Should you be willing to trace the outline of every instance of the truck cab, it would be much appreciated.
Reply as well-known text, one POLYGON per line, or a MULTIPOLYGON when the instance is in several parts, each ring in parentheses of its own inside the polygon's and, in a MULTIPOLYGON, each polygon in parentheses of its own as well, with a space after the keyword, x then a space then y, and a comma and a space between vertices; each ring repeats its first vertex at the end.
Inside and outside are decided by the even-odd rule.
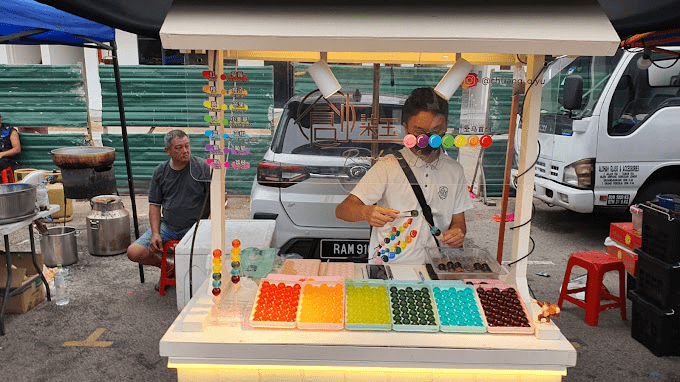
MULTIPOLYGON (((539 126, 539 153, 537 158, 534 196, 549 204, 563 207, 576 212, 589 213, 597 209, 623 209, 634 203, 644 202, 661 193, 680 194, 680 63, 677 56, 670 53, 620 49, 613 57, 586 56, 558 58, 546 68, 543 77, 542 105, 539 126), (577 101, 573 101, 574 92, 578 93, 577 101)), ((521 135, 517 134, 514 151, 517 157, 521 135)), ((516 185, 517 169, 512 169, 512 185, 516 185)))

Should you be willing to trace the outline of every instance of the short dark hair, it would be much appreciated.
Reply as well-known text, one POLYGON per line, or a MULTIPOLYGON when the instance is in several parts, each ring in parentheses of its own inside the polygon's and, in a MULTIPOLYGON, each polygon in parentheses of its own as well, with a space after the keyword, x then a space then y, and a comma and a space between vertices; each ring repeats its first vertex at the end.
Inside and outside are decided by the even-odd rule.
POLYGON ((423 111, 428 111, 443 117, 448 121, 448 112, 449 114, 448 102, 443 98, 436 94, 432 88, 426 87, 414 89, 404 104, 402 112, 402 123, 407 123, 410 118, 423 111))
POLYGON ((177 129, 167 132, 164 138, 165 148, 170 148, 172 144, 172 140, 175 139, 187 137, 187 135, 184 131, 177 129))

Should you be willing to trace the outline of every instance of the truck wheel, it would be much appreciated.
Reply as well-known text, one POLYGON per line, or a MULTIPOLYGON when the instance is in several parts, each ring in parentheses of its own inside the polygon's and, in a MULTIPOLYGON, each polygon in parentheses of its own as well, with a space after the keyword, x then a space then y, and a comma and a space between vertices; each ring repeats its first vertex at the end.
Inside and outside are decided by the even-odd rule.
POLYGON ((648 184, 643 185, 639 190, 633 201, 633 204, 643 203, 654 199, 659 194, 680 194, 680 180, 676 179, 660 179, 648 184))

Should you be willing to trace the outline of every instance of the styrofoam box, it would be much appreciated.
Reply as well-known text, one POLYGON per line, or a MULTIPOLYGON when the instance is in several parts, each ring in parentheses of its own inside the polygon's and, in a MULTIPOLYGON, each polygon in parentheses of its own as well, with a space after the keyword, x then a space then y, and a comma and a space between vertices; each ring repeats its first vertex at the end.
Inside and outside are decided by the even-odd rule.
MULTIPOLYGON (((231 241, 238 238, 241 242, 240 248, 244 249, 249 247, 261 249, 272 248, 274 240, 275 220, 227 220, 225 227, 226 248, 227 254, 231 246, 231 241)), ((193 265, 192 276, 194 296, 199 287, 212 271, 211 220, 201 220, 196 235, 193 253, 193 265)), ((177 281, 177 307, 180 312, 189 301, 189 261, 191 250, 192 237, 195 229, 195 225, 185 235, 175 249, 175 269, 177 281)), ((222 274, 226 274, 230 271, 229 266, 224 266, 222 274)))

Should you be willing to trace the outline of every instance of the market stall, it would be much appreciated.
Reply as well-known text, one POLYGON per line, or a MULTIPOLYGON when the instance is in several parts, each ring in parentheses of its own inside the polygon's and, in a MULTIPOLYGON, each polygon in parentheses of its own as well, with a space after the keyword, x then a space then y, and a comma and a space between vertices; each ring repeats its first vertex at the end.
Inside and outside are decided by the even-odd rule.
MULTIPOLYGON (((212 211, 223 211, 220 197, 224 192, 224 173, 248 164, 224 160, 225 136, 240 138, 233 117, 225 122, 226 83, 234 82, 228 96, 241 92, 236 72, 228 80, 222 69, 224 58, 342 62, 437 64, 455 64, 461 57, 473 64, 527 65, 526 96, 522 112, 523 124, 519 171, 527 173, 519 178, 515 215, 512 255, 513 264, 506 275, 496 274, 504 283, 493 287, 452 283, 444 285, 429 283, 421 269, 401 270, 421 276, 407 286, 388 282, 375 286, 395 298, 418 288, 436 301, 445 289, 466 289, 478 299, 477 312, 486 316, 484 331, 449 332, 441 309, 431 316, 425 313, 423 327, 412 328, 410 322, 398 320, 392 300, 390 327, 351 330, 349 309, 343 326, 306 326, 300 317, 279 328, 258 327, 258 300, 267 287, 239 277, 238 265, 232 269, 229 253, 240 253, 238 242, 226 243, 224 232, 225 214, 213 214, 211 247, 220 252, 214 252, 214 274, 235 270, 235 284, 226 277, 206 280, 160 341, 160 355, 169 357, 169 367, 177 368, 179 380, 472 380, 559 380, 576 361, 576 351, 553 323, 537 320, 542 308, 531 302, 526 279, 526 254, 530 252, 531 203, 541 99, 541 74, 546 55, 613 55, 620 40, 596 2, 541 4, 529 3, 511 6, 498 2, 482 7, 464 6, 455 8, 419 5, 417 9, 395 6, 356 8, 326 4, 279 7, 259 4, 221 6, 175 1, 160 32, 164 48, 208 50, 210 70, 206 74, 208 95, 215 95, 207 106, 215 116, 205 120, 211 125, 215 155, 211 158, 214 169, 211 187, 212 211), (530 329, 520 324, 501 334, 485 306, 485 292, 523 302, 530 329)), ((301 289, 301 304, 310 294, 304 288, 314 288, 313 281, 275 280, 270 284, 301 289)), ((329 280, 347 304, 361 284, 329 280)), ((352 276, 341 280, 364 279, 359 265, 352 276)), ((243 231, 243 236, 256 234, 243 231)))

